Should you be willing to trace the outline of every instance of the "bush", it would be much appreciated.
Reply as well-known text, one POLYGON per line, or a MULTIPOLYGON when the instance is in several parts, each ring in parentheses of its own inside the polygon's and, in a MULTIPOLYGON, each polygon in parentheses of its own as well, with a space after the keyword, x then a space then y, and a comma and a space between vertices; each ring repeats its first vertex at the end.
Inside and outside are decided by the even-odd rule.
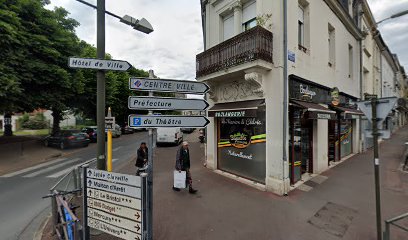
POLYGON ((32 118, 22 124, 22 127, 25 129, 32 129, 34 130, 39 129, 43 129, 48 128, 48 122, 43 120, 38 120, 34 118, 32 118))

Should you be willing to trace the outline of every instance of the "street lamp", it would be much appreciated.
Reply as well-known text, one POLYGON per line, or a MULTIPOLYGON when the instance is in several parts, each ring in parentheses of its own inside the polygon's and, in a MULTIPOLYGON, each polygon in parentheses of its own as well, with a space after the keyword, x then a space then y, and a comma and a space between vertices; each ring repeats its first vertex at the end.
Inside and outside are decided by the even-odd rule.
MULTIPOLYGON (((133 27, 134 29, 142 32, 147 34, 151 33, 153 29, 151 25, 147 20, 143 18, 139 20, 134 18, 127 15, 121 17, 117 15, 105 10, 105 0, 97 0, 97 6, 83 0, 75 0, 97 10, 97 59, 105 59, 105 14, 110 15, 118 19, 122 22, 133 27)), ((98 128, 97 137, 97 168, 103 170, 106 168, 105 141, 105 94, 106 90, 105 81, 105 70, 98 70, 97 73, 97 130, 98 128)))
POLYGON ((377 21, 377 25, 387 20, 395 18, 408 14, 408 10, 406 10, 392 15, 389 17, 382 20, 378 22, 377 21))

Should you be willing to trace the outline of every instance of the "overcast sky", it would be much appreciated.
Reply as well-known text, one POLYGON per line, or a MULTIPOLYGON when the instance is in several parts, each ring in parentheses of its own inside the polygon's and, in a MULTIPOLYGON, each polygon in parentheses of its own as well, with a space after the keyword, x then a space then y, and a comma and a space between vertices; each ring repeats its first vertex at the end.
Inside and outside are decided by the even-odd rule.
MULTIPOLYGON (((200 0, 107 0, 106 9, 120 16, 127 14, 136 18, 146 18, 152 25, 155 31, 148 35, 134 30, 111 16, 106 16, 106 52, 111 54, 114 59, 125 60, 129 61, 134 67, 146 70, 153 69, 156 75, 162 78, 170 78, 191 80, 195 79, 195 55, 203 51, 200 11, 200 0)), ((408 70, 408 27, 408 15, 387 21, 379 25, 383 37, 393 53, 397 53, 401 63, 408 70)), ((96 46, 96 11, 74 0, 51 0, 50 8, 57 6, 62 6, 70 12, 70 16, 80 22, 77 32, 80 38, 96 46)), ((408 0, 368 0, 374 15, 377 21, 408 8, 408 0)), ((96 0, 85 0, 91 3, 96 4, 96 0)))

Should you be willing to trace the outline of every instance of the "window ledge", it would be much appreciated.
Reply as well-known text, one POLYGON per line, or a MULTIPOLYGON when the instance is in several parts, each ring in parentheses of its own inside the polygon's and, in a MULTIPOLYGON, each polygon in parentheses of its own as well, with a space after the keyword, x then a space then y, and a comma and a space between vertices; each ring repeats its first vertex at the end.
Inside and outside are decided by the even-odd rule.
POLYGON ((309 52, 307 48, 299 44, 298 45, 298 49, 302 51, 303 51, 303 52, 308 54, 309 52))

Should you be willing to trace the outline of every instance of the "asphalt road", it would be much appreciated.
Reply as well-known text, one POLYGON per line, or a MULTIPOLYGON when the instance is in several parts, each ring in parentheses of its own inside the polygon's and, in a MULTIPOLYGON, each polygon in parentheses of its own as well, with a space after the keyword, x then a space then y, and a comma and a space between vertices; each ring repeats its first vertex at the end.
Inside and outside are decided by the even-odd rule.
MULTIPOLYGON (((55 159, 43 164, 28 168, 15 172, 0 176, 0 235, 2 240, 29 239, 27 236, 33 236, 35 229, 30 228, 32 221, 42 214, 47 214, 50 203, 50 199, 42 199, 43 196, 49 193, 49 189, 57 183, 59 179, 65 175, 74 166, 83 163, 92 159, 96 156, 96 144, 91 144, 88 148, 78 149, 68 156, 55 159)), ((115 169, 135 156, 136 150, 142 141, 147 141, 147 132, 137 132, 136 134, 124 135, 113 140, 113 168, 115 169)))

